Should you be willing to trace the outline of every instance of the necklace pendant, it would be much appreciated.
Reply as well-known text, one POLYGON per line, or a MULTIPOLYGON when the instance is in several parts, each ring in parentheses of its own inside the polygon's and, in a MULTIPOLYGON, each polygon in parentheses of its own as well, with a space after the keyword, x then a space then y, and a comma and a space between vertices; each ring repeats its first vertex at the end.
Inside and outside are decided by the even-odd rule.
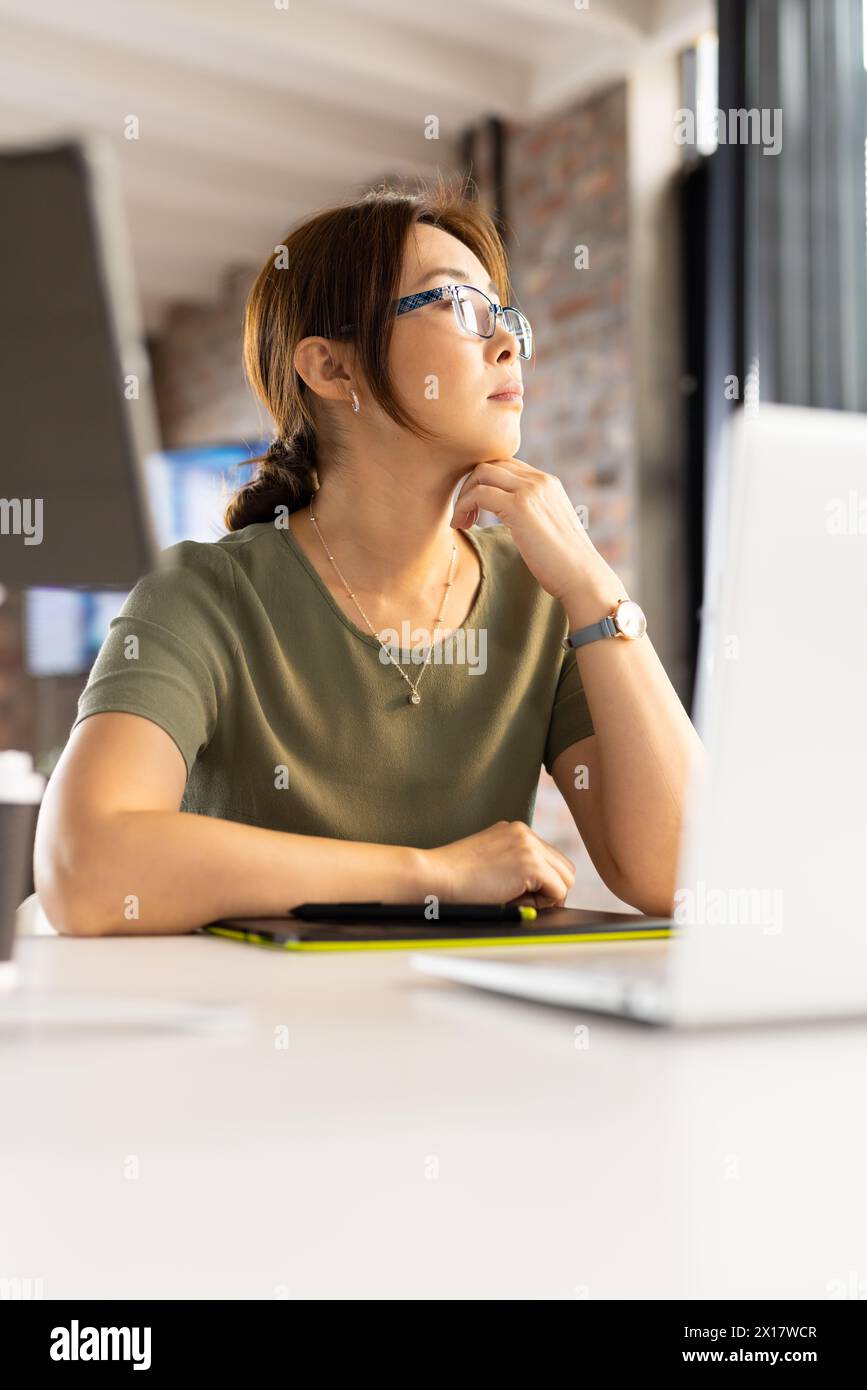
POLYGON ((421 698, 419 694, 415 691, 413 691, 408 698, 408 703, 416 705, 420 704, 421 698))

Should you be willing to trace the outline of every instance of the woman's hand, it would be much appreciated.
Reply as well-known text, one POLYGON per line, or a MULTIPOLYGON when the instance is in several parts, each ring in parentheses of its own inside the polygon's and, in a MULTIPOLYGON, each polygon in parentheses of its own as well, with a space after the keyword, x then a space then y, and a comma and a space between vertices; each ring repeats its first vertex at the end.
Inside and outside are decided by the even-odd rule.
POLYGON ((480 508, 491 511, 507 526, 527 566, 542 587, 569 609, 578 597, 590 594, 591 600, 609 604, 598 616, 602 617, 625 592, 621 583, 594 547, 559 479, 516 458, 480 462, 467 477, 457 498, 451 524, 460 530, 473 524, 480 508))
POLYGON ((485 830, 435 849, 424 851, 424 868, 418 885, 423 894, 431 893, 444 901, 491 903, 525 902, 537 907, 562 906, 575 878, 575 866, 565 855, 542 839, 525 823, 500 821, 485 830))

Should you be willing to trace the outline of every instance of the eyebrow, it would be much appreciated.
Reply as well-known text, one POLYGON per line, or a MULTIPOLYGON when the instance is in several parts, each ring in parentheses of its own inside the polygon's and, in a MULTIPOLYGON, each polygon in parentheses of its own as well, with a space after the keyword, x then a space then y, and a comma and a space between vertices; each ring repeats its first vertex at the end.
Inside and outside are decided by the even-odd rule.
MULTIPOLYGON (((440 267, 426 272, 419 282, 419 286, 423 285, 426 281, 433 277, 446 274, 452 276, 458 277, 457 282, 471 284, 472 280, 464 279, 467 271, 454 267, 440 267)), ((488 289, 499 297, 499 292, 497 287, 493 280, 488 280, 488 289)))

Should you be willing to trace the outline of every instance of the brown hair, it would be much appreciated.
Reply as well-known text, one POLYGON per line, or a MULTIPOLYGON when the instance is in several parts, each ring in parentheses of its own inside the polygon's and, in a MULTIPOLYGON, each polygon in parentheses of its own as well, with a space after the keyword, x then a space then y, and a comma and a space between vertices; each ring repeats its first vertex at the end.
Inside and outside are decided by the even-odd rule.
POLYGON ((276 436, 265 454, 257 457, 254 477, 231 497, 224 518, 227 529, 234 532, 253 522, 272 521, 280 504, 291 512, 306 504, 314 490, 318 439, 307 386, 292 365, 296 346, 305 336, 352 339, 371 395, 393 420, 420 438, 437 438, 414 422, 395 397, 387 369, 387 356, 395 316, 390 306, 399 289, 405 241, 414 222, 433 223, 462 241, 477 255, 498 288, 501 302, 509 303, 510 285, 504 246, 493 220, 478 201, 467 196, 468 181, 459 187, 440 176, 434 188, 423 183, 410 193, 380 184, 353 203, 324 210, 292 230, 261 269, 251 289, 245 309, 243 345, 244 367, 249 384, 276 422, 276 436))

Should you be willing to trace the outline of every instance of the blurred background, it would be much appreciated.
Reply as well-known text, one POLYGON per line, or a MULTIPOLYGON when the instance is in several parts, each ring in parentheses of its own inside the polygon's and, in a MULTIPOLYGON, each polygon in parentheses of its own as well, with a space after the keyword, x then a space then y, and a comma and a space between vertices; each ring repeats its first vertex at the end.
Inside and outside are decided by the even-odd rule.
MULTIPOLYGON (((867 411, 867 46, 863 0, 468 0, 261 0, 40 0, 0 0, 0 139, 5 157, 86 137, 100 147, 113 202, 114 296, 125 303, 112 381, 127 412, 158 543, 218 537, 224 496, 272 430, 242 379, 241 312, 252 276, 292 223, 386 180, 406 187, 439 171, 468 176, 501 229, 511 260, 515 297, 534 327, 538 356, 527 368, 521 458, 557 474, 586 514, 592 539, 646 610, 653 642, 688 709, 695 675, 706 511, 724 412, 765 399, 867 411)), ((98 586, 3 569, 10 535, 0 540, 0 748, 26 749, 48 773, 64 745, 89 667, 130 583, 119 568, 98 586)), ((44 375, 25 396, 9 389, 27 310, 15 297, 13 274, 23 247, 8 234, 1 248, 10 271, 0 307, 0 391, 17 431, 4 447, 4 480, 25 466, 38 480, 88 448, 87 421, 73 427, 58 411, 56 342, 44 342, 44 375)), ((616 902, 596 878, 551 780, 542 772, 535 827, 582 865, 572 901, 604 907, 616 902)), ((70 295, 77 282, 61 209, 45 195, 45 222, 70 295)), ((112 525, 111 492, 92 478, 93 547, 112 525)))

